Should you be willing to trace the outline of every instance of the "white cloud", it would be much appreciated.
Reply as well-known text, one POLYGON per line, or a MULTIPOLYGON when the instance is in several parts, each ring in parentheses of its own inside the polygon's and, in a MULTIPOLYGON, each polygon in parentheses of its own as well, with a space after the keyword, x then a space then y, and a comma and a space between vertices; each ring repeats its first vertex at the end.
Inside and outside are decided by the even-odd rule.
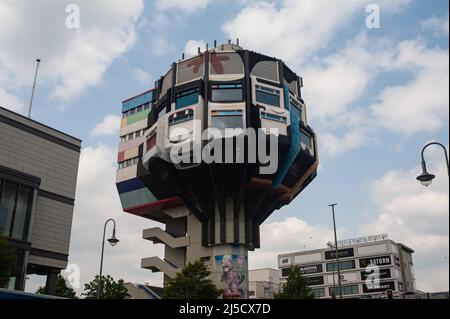
POLYGON ((103 118, 102 122, 99 123, 92 129, 91 134, 93 136, 99 136, 118 135, 118 129, 119 131, 121 121, 121 117, 114 115, 107 115, 103 118))
POLYGON ((187 14, 191 14, 202 10, 206 8, 211 1, 212 0, 156 0, 155 5, 156 8, 163 11, 174 10, 187 14))
POLYGON ((426 48, 422 42, 418 40, 400 42, 398 49, 398 55, 394 63, 394 68, 412 71, 414 75, 413 80, 404 84, 387 87, 382 91, 376 103, 370 106, 379 125, 397 131, 408 134, 423 131, 433 132, 442 127, 448 121, 449 103, 449 51, 436 48, 430 49, 426 48))
MULTIPOLYGON (((253 1, 243 8, 235 18, 224 24, 223 29, 229 38, 240 38, 242 43, 253 50, 257 50, 284 59, 291 67, 296 67, 321 48, 326 47, 335 34, 347 26, 351 18, 357 14, 361 14, 361 29, 365 28, 364 22, 365 12, 365 7, 370 1, 349 0, 345 1, 311 0, 298 1, 292 0, 285 0, 278 3, 270 3, 262 1, 253 1)), ((387 13, 397 11, 409 4, 411 0, 397 0, 395 1, 379 1, 381 11, 387 13)))
POLYGON ((200 46, 202 52, 205 50, 206 46, 206 42, 203 40, 189 40, 186 44, 184 51, 185 53, 186 58, 197 55, 198 53, 198 49, 200 46))
MULTIPOLYGON (((368 222, 360 227, 361 233, 387 232, 393 240, 400 242, 416 250, 413 256, 416 272, 417 286, 418 290, 433 291, 448 290, 449 285, 448 262, 449 238, 449 190, 447 174, 447 169, 444 164, 436 165, 432 164, 428 169, 437 175, 435 180, 427 189, 414 179, 420 172, 420 168, 416 167, 409 171, 390 171, 378 179, 371 182, 368 189, 371 195, 375 213, 368 217, 368 222), (441 276, 439 281, 437 276, 441 276)), ((438 160, 442 163, 443 155, 435 150, 430 158, 434 162, 438 160)))
POLYGON ((15 95, 10 93, 6 90, 5 89, 0 87, 0 106, 4 107, 16 112, 22 112, 24 107, 24 103, 16 96, 15 95))
POLYGON ((132 71, 132 76, 140 83, 146 85, 151 85, 151 81, 152 77, 149 73, 139 68, 134 68, 132 71))
POLYGON ((304 250, 308 250, 326 247, 326 243, 333 239, 333 234, 332 230, 320 226, 316 226, 308 224, 304 221, 296 217, 289 217, 281 221, 266 223, 261 226, 261 248, 249 253, 249 269, 253 269, 269 267, 277 268, 277 256, 282 253, 286 253, 304 250))
MULTIPOLYGON (((107 219, 114 218, 117 223, 117 236, 120 241, 117 246, 111 247, 106 243, 105 248, 103 273, 112 275, 116 280, 122 278, 126 281, 141 283, 149 282, 156 285, 162 285, 162 274, 153 274, 148 270, 140 268, 140 257, 163 256, 163 245, 154 245, 150 242, 142 239, 142 229, 160 225, 155 222, 123 212, 115 185, 116 162, 117 154, 116 149, 103 145, 98 145, 91 147, 87 147, 82 150, 80 161, 76 195, 76 199, 72 229, 69 263, 77 264, 81 271, 81 283, 83 284, 91 280, 99 272, 99 267, 103 226, 107 219)), ((108 225, 106 236, 110 236, 112 229, 112 225, 108 225)), ((30 281, 30 289, 36 286, 30 281)), ((78 293, 83 291, 84 286, 82 286, 78 293)))
POLYGON ((448 13, 446 18, 442 18, 434 16, 431 17, 421 22, 421 27, 426 31, 430 31, 436 36, 445 35, 449 36, 449 16, 448 13))
POLYGON ((49 85, 53 88, 52 97, 62 100, 67 101, 81 94, 86 88, 99 84, 105 71, 115 59, 124 53, 136 40, 135 24, 143 8, 143 0, 128 1, 125 7, 122 1, 101 0, 97 1, 80 0, 76 2, 80 9, 80 29, 68 29, 65 25, 66 15, 64 2, 53 0, 46 0, 27 3, 25 8, 23 2, 6 0, 0 3, 0 61, 0 85, 12 91, 30 85, 35 65, 35 58, 41 58, 42 62, 40 66, 38 85, 49 85))

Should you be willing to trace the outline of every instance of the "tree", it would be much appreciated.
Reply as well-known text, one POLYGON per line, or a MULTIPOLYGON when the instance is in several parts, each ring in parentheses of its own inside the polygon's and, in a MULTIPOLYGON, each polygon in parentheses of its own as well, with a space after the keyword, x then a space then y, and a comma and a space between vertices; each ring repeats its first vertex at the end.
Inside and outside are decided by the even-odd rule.
MULTIPOLYGON (((102 276, 101 282, 102 284, 100 296, 101 299, 124 299, 129 296, 128 291, 124 285, 124 281, 121 279, 116 282, 110 275, 102 276)), ((94 279, 89 283, 85 285, 84 292, 82 295, 88 299, 97 298, 98 284, 99 280, 99 276, 97 274, 94 279)))
POLYGON ((5 287, 8 283, 11 277, 15 274, 16 270, 16 250, 12 247, 7 238, 0 236, 0 287, 5 287))
POLYGON ((218 289, 211 280, 207 278, 210 274, 210 272, 202 261, 196 261, 193 263, 189 263, 178 273, 174 279, 165 284, 162 298, 173 299, 217 299, 222 294, 222 290, 218 289))
POLYGON ((302 275, 300 270, 298 267, 294 266, 290 271, 286 282, 282 284, 281 288, 279 293, 274 294, 274 299, 314 299, 314 295, 311 290, 308 286, 308 279, 302 275))
MULTIPOLYGON (((62 275, 58 275, 57 277, 56 290, 56 296, 62 297, 64 298, 77 299, 76 294, 76 293, 71 287, 67 285, 67 281, 66 280, 62 275)), ((36 293, 41 294, 45 294, 45 287, 39 287, 39 288, 36 292, 36 293)))

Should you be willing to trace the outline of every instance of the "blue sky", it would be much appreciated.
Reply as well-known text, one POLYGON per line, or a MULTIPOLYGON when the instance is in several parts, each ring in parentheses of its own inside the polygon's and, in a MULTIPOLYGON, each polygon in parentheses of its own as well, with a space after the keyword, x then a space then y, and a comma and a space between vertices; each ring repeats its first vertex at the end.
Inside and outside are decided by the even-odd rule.
POLYGON ((251 254, 250 265, 254 267, 276 266, 276 253, 322 247, 330 239, 331 221, 328 203, 339 202, 336 210, 340 238, 383 232, 415 249, 418 288, 425 290, 448 290, 448 187, 442 153, 433 149, 428 154, 431 169, 439 173, 436 181, 426 190, 413 179, 419 171, 419 151, 428 141, 437 140, 448 146, 448 71, 448 0, 317 1, 288 0, 268 1, 236 0, 128 1, 125 7, 121 1, 63 1, 41 0, 35 2, 1 0, 0 9, 0 105, 25 114, 31 87, 35 58, 42 58, 32 115, 34 119, 83 139, 83 144, 71 246, 70 261, 80 265, 83 281, 95 274, 98 250, 96 246, 103 219, 112 215, 122 222, 124 239, 115 251, 111 251, 109 272, 130 281, 159 283, 162 278, 139 268, 139 258, 162 253, 162 249, 142 241, 140 237, 142 227, 154 224, 122 213, 113 185, 121 101, 142 91, 152 88, 154 83, 183 52, 190 54, 197 46, 238 37, 245 48, 280 57, 304 78, 304 97, 308 107, 309 123, 317 131, 321 164, 317 178, 291 204, 272 214, 263 227, 261 250, 251 254), (66 17, 65 6, 70 3, 78 4, 80 9, 80 29, 67 29, 64 24, 66 17), (380 28, 368 29, 365 25, 367 4, 377 4, 380 9, 380 28))

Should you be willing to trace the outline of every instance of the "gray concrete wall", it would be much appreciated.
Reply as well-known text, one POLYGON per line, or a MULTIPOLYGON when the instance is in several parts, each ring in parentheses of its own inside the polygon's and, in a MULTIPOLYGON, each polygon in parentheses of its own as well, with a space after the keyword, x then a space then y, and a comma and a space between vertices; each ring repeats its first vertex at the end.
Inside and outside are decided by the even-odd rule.
MULTIPOLYGON (((64 255, 69 254, 70 237, 78 168, 80 153, 81 141, 75 138, 0 107, 0 165, 37 177, 41 179, 35 208, 30 227, 32 249, 38 249, 64 255)), ((33 252, 29 258, 29 262, 41 265, 62 268, 66 267, 67 261, 54 259, 50 257, 33 256, 33 252)))

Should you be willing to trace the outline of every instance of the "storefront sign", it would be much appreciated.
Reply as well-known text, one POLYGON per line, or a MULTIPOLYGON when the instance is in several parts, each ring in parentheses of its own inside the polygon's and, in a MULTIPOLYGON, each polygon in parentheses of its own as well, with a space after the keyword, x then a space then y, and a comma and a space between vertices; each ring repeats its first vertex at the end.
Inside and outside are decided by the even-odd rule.
POLYGON ((324 284, 324 277, 322 276, 317 276, 315 277, 307 277, 309 286, 320 285, 324 284))
POLYGON ((363 286, 363 293, 367 293, 382 292, 388 290, 395 290, 395 282, 393 281, 389 281, 387 282, 381 282, 377 285, 376 285, 369 287, 365 284, 361 285, 363 286))
POLYGON ((323 272, 323 269, 322 264, 315 264, 317 265, 300 266, 299 268, 301 273, 304 274, 308 274, 319 273, 323 272))
POLYGON ((365 268, 370 265, 370 264, 379 266, 390 265, 391 263, 391 259, 389 255, 385 255, 387 256, 383 256, 368 258, 361 259, 359 260, 360 268, 365 268))
MULTIPOLYGON (((338 252, 338 257, 341 258, 350 257, 354 256, 354 252, 353 248, 347 248, 345 249, 339 249, 338 252)), ((325 259, 335 259, 336 257, 336 251, 334 250, 330 251, 326 251, 325 254, 325 259)))

